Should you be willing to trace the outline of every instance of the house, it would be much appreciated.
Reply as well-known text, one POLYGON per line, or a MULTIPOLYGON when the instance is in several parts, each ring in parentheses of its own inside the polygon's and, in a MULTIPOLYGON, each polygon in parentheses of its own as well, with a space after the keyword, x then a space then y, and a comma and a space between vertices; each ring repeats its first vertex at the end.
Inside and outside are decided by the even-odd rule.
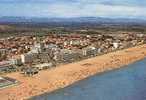
POLYGON ((114 41, 113 46, 116 50, 117 49, 119 48, 119 43, 115 42, 114 41))

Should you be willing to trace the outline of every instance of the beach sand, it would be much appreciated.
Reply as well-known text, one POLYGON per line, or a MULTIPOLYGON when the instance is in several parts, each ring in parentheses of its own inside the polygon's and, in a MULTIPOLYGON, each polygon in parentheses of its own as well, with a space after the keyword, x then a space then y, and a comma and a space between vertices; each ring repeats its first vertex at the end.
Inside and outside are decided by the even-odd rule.
POLYGON ((124 66, 125 65, 129 64, 142 59, 146 57, 146 45, 143 45, 139 46, 114 52, 103 55, 88 59, 82 61, 64 65, 57 66, 57 67, 39 72, 39 74, 35 75, 32 77, 26 77, 19 73, 11 73, 5 76, 7 76, 16 79, 21 83, 15 86, 11 87, 10 87, 3 89, 0 90, 0 100, 21 100, 29 98, 29 97, 37 95, 42 94, 45 92, 50 92, 55 90, 61 88, 65 87, 78 81, 88 77, 95 74, 110 70, 116 69, 124 66))

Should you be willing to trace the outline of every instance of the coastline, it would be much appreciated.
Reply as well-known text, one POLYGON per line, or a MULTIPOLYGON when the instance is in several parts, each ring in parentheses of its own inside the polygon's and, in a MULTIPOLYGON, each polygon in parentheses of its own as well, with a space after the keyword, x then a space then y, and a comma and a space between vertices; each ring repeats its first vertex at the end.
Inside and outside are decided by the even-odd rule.
POLYGON ((6 76, 14 78, 19 81, 20 81, 20 84, 16 86, 0 90, 0 95, 2 100, 12 100, 10 99, 17 100, 21 100, 29 98, 29 97, 42 94, 46 92, 48 93, 60 88, 63 88, 72 84, 78 81, 86 78, 93 75, 107 71, 117 69, 134 62, 142 59, 146 57, 146 44, 143 45, 134 47, 122 50, 117 51, 103 55, 88 59, 73 63, 65 65, 61 65, 57 67, 47 70, 41 71, 39 74, 32 77, 25 77, 19 73, 11 73, 6 76))

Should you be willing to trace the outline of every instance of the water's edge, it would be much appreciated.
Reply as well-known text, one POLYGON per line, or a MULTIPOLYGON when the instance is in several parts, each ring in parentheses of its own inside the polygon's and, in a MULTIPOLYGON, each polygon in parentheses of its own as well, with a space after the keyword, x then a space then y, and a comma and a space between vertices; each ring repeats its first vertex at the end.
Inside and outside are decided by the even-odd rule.
MULTIPOLYGON (((126 70, 128 70, 132 68, 132 66, 137 65, 142 62, 145 62, 146 58, 141 60, 140 60, 133 63, 120 68, 109 71, 101 72, 103 73, 98 73, 92 76, 90 76, 82 80, 68 86, 67 87, 58 89, 52 92, 47 92, 43 94, 29 98, 31 99, 35 99, 40 100, 41 97, 41 100, 45 100, 43 99, 42 98, 46 96, 47 98, 47 95, 59 94, 58 91, 60 91, 64 90, 68 88, 71 88, 81 83, 87 82, 86 81, 91 79, 92 78, 98 77, 98 78, 106 75, 112 73, 114 73, 128 69, 126 70)), ((65 100, 63 99, 57 99, 58 100, 65 100)), ((53 100, 57 100, 55 99, 53 99, 53 100)))

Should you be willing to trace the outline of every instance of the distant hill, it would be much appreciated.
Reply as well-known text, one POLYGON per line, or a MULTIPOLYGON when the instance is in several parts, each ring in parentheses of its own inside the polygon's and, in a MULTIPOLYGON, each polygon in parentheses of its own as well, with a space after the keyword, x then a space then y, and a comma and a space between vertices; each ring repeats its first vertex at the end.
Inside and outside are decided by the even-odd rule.
POLYGON ((94 17, 85 17, 69 18, 45 18, 29 17, 16 17, 6 16, 4 17, 0 17, 0 23, 50 23, 54 22, 55 23, 64 23, 62 22, 71 23, 146 23, 146 20, 138 19, 134 19, 130 18, 132 19, 128 18, 130 19, 126 18, 110 18, 94 17))
POLYGON ((0 17, 0 34, 13 33, 30 33, 28 32, 36 33, 40 33, 57 32, 72 32, 78 30, 93 30, 107 32, 126 31, 132 31, 146 33, 146 20, 142 19, 138 19, 130 18, 132 19, 124 18, 112 18, 94 17, 86 17, 68 18, 45 18, 27 17, 18 17, 6 16, 4 17, 0 17))
POLYGON ((11 29, 13 27, 6 25, 0 25, 0 30, 4 30, 11 29))

